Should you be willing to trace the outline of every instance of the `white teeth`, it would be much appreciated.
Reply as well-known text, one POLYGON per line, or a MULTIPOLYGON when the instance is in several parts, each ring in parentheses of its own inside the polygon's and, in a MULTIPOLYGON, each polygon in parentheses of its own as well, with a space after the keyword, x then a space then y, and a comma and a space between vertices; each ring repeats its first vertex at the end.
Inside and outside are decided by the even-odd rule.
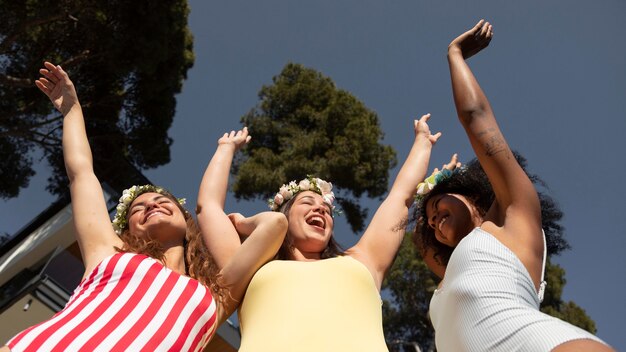
POLYGON ((325 223, 324 219, 318 216, 315 216, 308 219, 307 222, 310 225, 312 225, 320 227, 325 227, 325 223))
POLYGON ((443 223, 447 220, 447 216, 443 218, 440 222, 438 228, 439 226, 439 231, 443 230, 442 229, 443 223))
POLYGON ((151 213, 147 216, 146 220, 150 218, 155 215, 160 214, 165 214, 159 211, 156 211, 151 213))

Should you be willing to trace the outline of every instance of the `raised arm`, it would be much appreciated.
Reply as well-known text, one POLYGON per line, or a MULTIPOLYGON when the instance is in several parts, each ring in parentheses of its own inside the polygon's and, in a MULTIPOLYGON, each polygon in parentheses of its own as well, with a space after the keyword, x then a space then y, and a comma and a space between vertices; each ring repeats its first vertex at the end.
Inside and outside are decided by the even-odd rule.
POLYGON ((485 95, 465 60, 487 47, 493 35, 492 26, 482 19, 475 26, 452 41, 448 48, 448 57, 454 100, 459 119, 465 129, 477 157, 488 177, 496 195, 496 206, 491 209, 487 218, 502 228, 511 225, 515 228, 515 233, 525 239, 532 239, 532 243, 541 241, 541 226, 540 207, 537 194, 531 182, 517 162, 499 128, 490 105, 485 95))
POLYGON ((81 250, 82 257, 87 273, 91 271, 103 258, 115 252, 114 246, 121 246, 122 242, 116 235, 112 227, 101 186, 93 171, 93 164, 91 151, 87 138, 84 120, 81 107, 73 84, 66 72, 59 66, 45 62, 45 68, 40 69, 41 77, 35 83, 40 90, 47 95, 55 107, 64 115, 62 144, 64 158, 67 174, 69 178, 74 222, 77 233, 77 241, 81 250))
POLYGON ((237 232, 246 238, 220 272, 220 285, 226 289, 226 294, 220 299, 222 308, 219 315, 220 321, 224 321, 237 308, 243 297, 250 281, 258 269, 274 257, 284 240, 288 227, 288 223, 284 214, 279 212, 263 212, 247 218, 238 213, 230 214, 229 218, 237 232))
POLYGON ((231 165, 234 156, 237 151, 251 140, 246 127, 245 129, 235 132, 225 133, 218 141, 218 146, 204 174, 199 190, 196 212, 199 225, 205 244, 213 257, 219 269, 222 269, 240 247, 241 243, 239 236, 235 228, 224 211, 224 205, 227 191, 231 165))
POLYGON ((415 138, 411 149, 394 182, 388 195, 376 212, 371 222, 359 242, 352 248, 347 251, 348 254, 359 260, 366 265, 372 274, 379 290, 386 273, 393 261, 404 236, 408 219, 408 211, 414 200, 417 185, 426 177, 432 147, 441 135, 441 133, 432 135, 427 123, 431 114, 426 114, 419 120, 414 121, 415 138))

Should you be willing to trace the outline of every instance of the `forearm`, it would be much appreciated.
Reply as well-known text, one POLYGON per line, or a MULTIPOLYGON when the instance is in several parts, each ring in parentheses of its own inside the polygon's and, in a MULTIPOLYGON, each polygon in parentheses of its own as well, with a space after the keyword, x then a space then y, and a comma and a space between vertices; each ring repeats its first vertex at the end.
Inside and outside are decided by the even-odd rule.
POLYGON ((198 212, 199 214, 203 206, 214 206, 223 209, 227 192, 230 169, 236 148, 232 145, 220 144, 216 150, 205 172, 199 189, 198 200, 198 212))
POLYGON ((428 169, 429 162, 433 144, 424 136, 418 135, 415 139, 414 143, 393 184, 389 194, 390 197, 397 197, 403 201, 408 208, 413 202, 416 187, 426 176, 428 169))
POLYGON ((62 138, 63 152, 66 169, 70 182, 74 180, 79 173, 93 173, 93 161, 91 151, 87 137, 85 124, 81 106, 77 103, 64 115, 63 126, 63 134, 62 138))
POLYGON ((448 60, 452 84, 453 95, 456 108, 459 118, 463 124, 467 124, 471 123, 474 117, 481 116, 491 113, 491 108, 487 98, 464 58, 461 50, 457 47, 452 47, 448 49, 448 60))
POLYGON ((280 221, 284 216, 282 213, 267 211, 253 215, 237 222, 236 226, 238 233, 247 236, 251 236, 261 226, 272 226, 272 220, 276 221, 277 217, 280 221))

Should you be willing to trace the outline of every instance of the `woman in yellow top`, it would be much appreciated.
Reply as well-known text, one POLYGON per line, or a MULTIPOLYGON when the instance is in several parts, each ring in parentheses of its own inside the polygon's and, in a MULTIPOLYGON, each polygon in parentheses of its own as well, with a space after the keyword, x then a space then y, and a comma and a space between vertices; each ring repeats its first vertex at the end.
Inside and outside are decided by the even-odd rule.
MULTIPOLYGON (((409 207, 413 204, 416 185, 425 178, 432 147, 441 134, 432 135, 427 124, 430 114, 414 121, 415 141, 387 197, 380 206, 359 242, 345 252, 341 252, 333 239, 333 218, 332 214, 334 197, 331 184, 318 178, 309 177, 297 183, 295 181, 283 186, 270 204, 273 210, 284 212, 288 220, 287 236, 275 260, 270 262, 257 271, 249 285, 239 311, 242 337, 240 351, 271 352, 296 351, 387 351, 382 328, 382 315, 380 290, 383 279, 392 263, 404 236, 409 207)), ((237 148, 220 145, 208 166, 201 185, 198 200, 200 225, 209 223, 216 231, 203 231, 205 242, 219 267, 252 239, 240 240, 248 235, 251 227, 249 219, 239 214, 226 215, 223 210, 230 165, 237 148), (230 230, 226 231, 228 221, 233 222, 230 230)), ((240 132, 223 136, 237 139, 241 144, 249 141, 246 129, 240 132)))

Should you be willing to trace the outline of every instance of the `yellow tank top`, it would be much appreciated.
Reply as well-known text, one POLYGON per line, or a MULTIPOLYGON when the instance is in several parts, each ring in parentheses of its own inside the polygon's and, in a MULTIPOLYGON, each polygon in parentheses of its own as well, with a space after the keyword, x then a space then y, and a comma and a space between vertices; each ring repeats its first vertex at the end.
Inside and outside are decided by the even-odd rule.
POLYGON ((382 302, 371 273, 363 264, 348 256, 310 262, 288 261, 276 260, 268 263, 257 272, 251 281, 239 311, 239 317, 242 336, 240 352, 342 351, 374 352, 387 351, 382 328, 382 302))

